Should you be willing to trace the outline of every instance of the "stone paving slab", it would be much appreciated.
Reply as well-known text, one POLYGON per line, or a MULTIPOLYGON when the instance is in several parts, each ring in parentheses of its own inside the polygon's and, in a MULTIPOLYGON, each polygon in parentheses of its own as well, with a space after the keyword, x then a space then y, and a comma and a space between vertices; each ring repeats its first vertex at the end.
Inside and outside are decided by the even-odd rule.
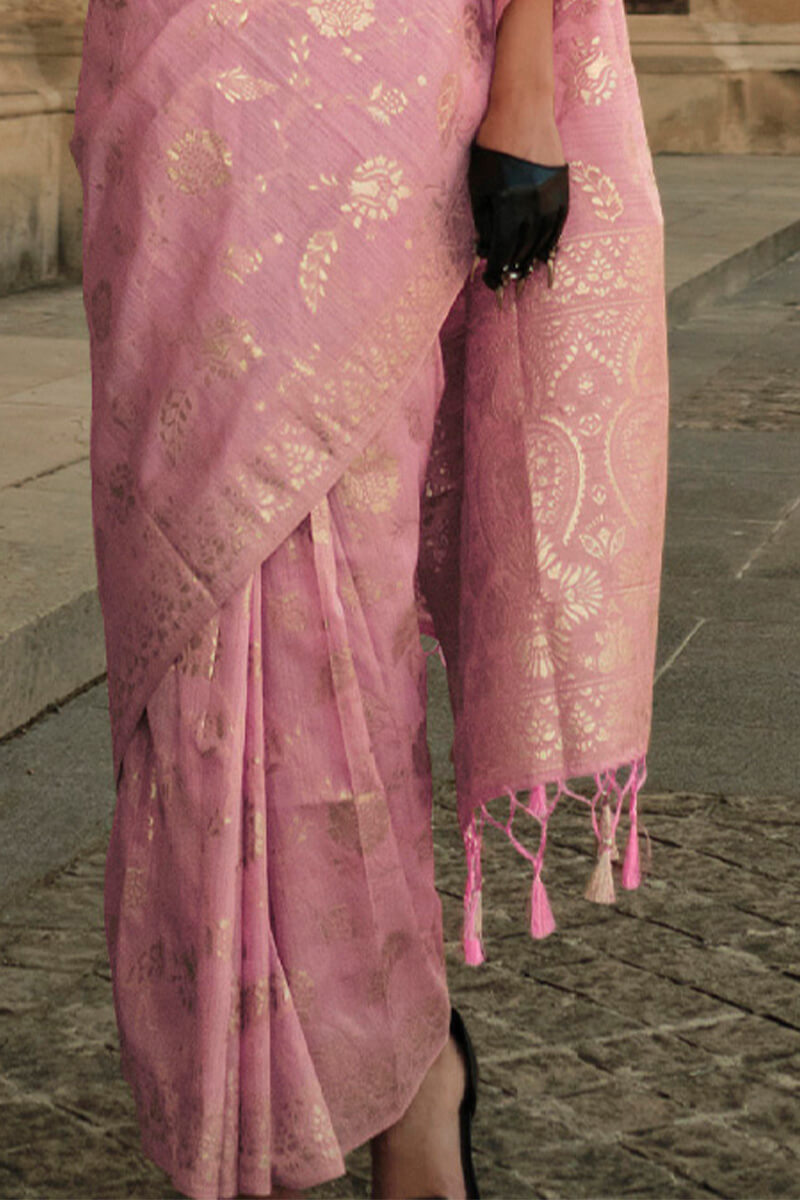
MULTIPOLYGON (((575 848, 548 866, 548 883, 559 930, 544 942, 534 943, 525 929, 524 904, 496 907, 493 901, 515 878, 523 897, 529 872, 500 835, 488 837, 485 862, 487 963, 476 970, 461 963, 459 943, 462 858, 450 784, 439 780, 435 827, 437 883, 443 904, 450 987, 476 1042, 482 1073, 475 1133, 477 1167, 485 1197, 742 1197, 795 1197, 800 1168, 800 976, 796 966, 798 933, 792 922, 800 897, 796 804, 782 797, 646 796, 642 810, 653 840, 652 868, 639 892, 621 893, 618 908, 589 905, 579 894, 592 863, 583 810, 559 810, 553 844, 575 848), (747 846, 756 804, 770 830, 794 833, 775 840, 786 854, 779 885, 788 907, 782 916, 757 915, 748 908, 749 892, 769 894, 768 874, 753 872, 763 854, 722 862, 732 846, 747 846), (728 839, 708 833, 716 820, 728 839)), ((9 1197, 178 1197, 163 1173, 140 1155, 133 1101, 121 1076, 102 921, 105 837, 62 872, 54 874, 5 907, 0 916, 0 1194, 9 1197)), ((369 1196, 369 1149, 364 1146, 347 1157, 348 1175, 309 1191, 309 1197, 369 1196)))

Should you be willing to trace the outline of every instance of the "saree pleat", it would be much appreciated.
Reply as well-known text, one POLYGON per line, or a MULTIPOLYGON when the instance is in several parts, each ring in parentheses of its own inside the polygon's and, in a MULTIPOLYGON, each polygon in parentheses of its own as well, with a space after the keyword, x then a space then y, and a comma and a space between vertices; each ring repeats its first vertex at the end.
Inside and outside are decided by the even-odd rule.
POLYGON ((438 343, 394 418, 310 515, 190 642, 156 687, 125 755, 107 862, 106 915, 124 1071, 136 1097, 144 1150, 185 1193, 202 1199, 246 1193, 266 1195, 276 1183, 302 1188, 344 1172, 343 1155, 398 1119, 450 1033, 440 903, 434 887, 430 763, 425 731, 425 659, 418 634, 414 581, 421 484, 443 375, 438 343), (391 554, 394 578, 388 587, 380 561, 391 554))

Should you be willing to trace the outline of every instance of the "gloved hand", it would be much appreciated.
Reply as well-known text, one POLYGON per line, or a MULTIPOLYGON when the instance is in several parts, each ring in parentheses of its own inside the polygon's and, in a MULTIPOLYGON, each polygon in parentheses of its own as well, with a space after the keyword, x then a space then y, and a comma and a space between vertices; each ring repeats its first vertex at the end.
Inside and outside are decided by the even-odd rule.
POLYGON ((548 280, 552 286, 554 254, 567 217, 569 204, 569 174, 567 165, 552 167, 539 164, 502 152, 482 147, 473 142, 470 152, 468 183, 473 214, 477 233, 476 260, 486 259, 486 267, 481 279, 502 300, 502 290, 509 280, 518 280, 519 289, 537 261, 548 263, 548 280))

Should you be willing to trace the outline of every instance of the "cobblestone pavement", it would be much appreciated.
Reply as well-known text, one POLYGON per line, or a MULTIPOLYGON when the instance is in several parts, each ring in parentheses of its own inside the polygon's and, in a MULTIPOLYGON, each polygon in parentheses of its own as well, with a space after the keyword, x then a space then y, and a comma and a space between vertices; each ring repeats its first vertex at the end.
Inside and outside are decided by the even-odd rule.
MULTIPOLYGON (((478 1174, 485 1197, 797 1197, 800 1193, 800 936, 798 932, 800 812, 787 798, 646 794, 643 811, 653 848, 652 868, 640 892, 621 892, 615 909, 580 899, 592 858, 584 811, 558 810, 558 834, 548 846, 548 876, 558 930, 542 943, 531 942, 524 917, 528 879, 500 832, 488 828, 485 839, 487 963, 476 969, 461 964, 458 944, 463 861, 450 787, 439 784, 436 814, 437 865, 448 946, 450 988, 476 1043, 482 1075, 475 1137, 478 1174)), ((3 912, 0 933, 2 960, 0 1119, 0 1194, 4 1197, 172 1197, 180 1194, 138 1151, 138 1131, 127 1086, 121 1079, 102 922, 104 842, 3 912)), ((369 1153, 364 1147, 348 1158, 349 1175, 309 1192, 318 1197, 369 1196, 369 1153)))
MULTIPOLYGON (((484 844, 486 964, 476 969, 462 965, 459 942, 464 865, 447 754, 448 734, 440 666, 431 664, 431 738, 436 778, 437 881, 443 903, 451 990, 475 1040, 482 1072, 475 1140, 478 1172, 485 1198, 720 1197, 745 1200, 800 1197, 800 855, 797 706, 800 551, 800 437, 796 425, 796 336, 787 332, 800 291, 800 260, 753 287, 750 323, 732 302, 727 326, 722 306, 713 313, 717 340, 698 322, 674 333, 674 423, 671 481, 654 730, 641 813, 653 846, 651 868, 639 892, 619 891, 616 908, 593 905, 581 899, 594 845, 583 808, 560 807, 552 823, 545 871, 558 931, 543 942, 531 941, 524 918, 530 871, 498 832, 488 827, 484 844), (772 377, 781 379, 788 414, 776 428, 776 403, 758 415, 758 374, 745 375, 740 363, 769 328, 772 377)), ((131 1097, 121 1075, 102 920, 103 836, 68 868, 36 885, 0 912, 0 1197, 176 1197, 162 1172, 141 1157, 131 1097)), ((369 1150, 363 1147, 348 1157, 348 1175, 311 1191, 311 1197, 369 1196, 369 1150)), ((99 698, 84 712, 102 713, 99 698)))

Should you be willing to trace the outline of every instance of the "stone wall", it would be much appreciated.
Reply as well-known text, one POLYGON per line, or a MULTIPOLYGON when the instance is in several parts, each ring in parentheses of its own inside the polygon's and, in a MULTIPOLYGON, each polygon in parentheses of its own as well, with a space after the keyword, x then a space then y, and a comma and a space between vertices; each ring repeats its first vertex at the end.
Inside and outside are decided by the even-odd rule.
POLYGON ((629 31, 652 152, 711 153, 800 154, 800 0, 692 0, 688 16, 629 16, 629 31))
POLYGON ((71 130, 86 0, 0 0, 0 294, 64 275, 79 279, 81 202, 79 182, 67 145, 71 130))

